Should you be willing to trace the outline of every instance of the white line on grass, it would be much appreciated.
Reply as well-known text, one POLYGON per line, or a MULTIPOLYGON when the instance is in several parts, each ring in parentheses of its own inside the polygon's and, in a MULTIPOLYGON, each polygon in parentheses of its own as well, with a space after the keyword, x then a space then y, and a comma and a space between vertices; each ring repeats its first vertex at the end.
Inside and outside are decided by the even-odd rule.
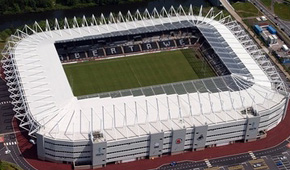
POLYGON ((126 59, 126 62, 130 69, 133 73, 134 76, 138 82, 139 86, 142 87, 142 86, 134 71, 130 65, 127 61, 126 59))

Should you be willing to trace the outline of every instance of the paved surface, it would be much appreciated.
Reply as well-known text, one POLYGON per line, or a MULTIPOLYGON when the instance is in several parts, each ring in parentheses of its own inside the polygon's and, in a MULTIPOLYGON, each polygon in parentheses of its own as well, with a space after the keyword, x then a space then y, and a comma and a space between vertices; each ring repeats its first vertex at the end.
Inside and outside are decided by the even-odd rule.
MULTIPOLYGON (((42 161, 37 158, 37 150, 36 145, 33 145, 28 141, 30 138, 25 130, 20 133, 16 133, 16 136, 19 148, 22 155, 26 160, 28 163, 32 165, 35 169, 42 170, 71 170, 72 168, 72 166, 70 164, 54 163, 46 161, 42 161)), ((13 127, 14 127, 16 131, 19 131, 19 126, 18 122, 14 119, 13 123, 13 127)))
POLYGON ((290 164, 288 160, 289 159, 283 159, 283 156, 281 155, 277 155, 270 158, 274 161, 272 162, 275 162, 276 163, 281 161, 283 163, 280 165, 276 165, 278 169, 282 169, 280 170, 284 169, 285 170, 290 169, 290 164))
POLYGON ((4 81, 0 78, 0 134, 6 133, 13 132, 13 129, 11 125, 11 121, 14 115, 14 113, 12 110, 13 106, 10 104, 10 100, 12 99, 9 98, 10 92, 9 94, 8 89, 4 81))
POLYGON ((15 134, 11 134, 10 136, 9 134, 5 141, 7 145, 8 142, 8 145, 4 146, 11 151, 10 156, 16 164, 22 168, 22 169, 27 170, 32 170, 36 169, 34 168, 27 162, 26 161, 22 156, 17 144, 14 143, 17 143, 16 140, 15 134), (14 144, 11 144, 12 143, 14 144))
POLYGON ((290 27, 290 21, 284 21, 285 24, 289 26, 287 27, 290 27))
MULTIPOLYGON (((218 169, 241 170, 290 170, 290 149, 285 146, 290 142, 285 141, 278 145, 272 148, 261 151, 253 152, 255 158, 252 157, 251 154, 247 153, 231 156, 215 159, 209 160, 210 164, 210 167, 214 167, 218 169), (276 164, 281 161, 281 166, 276 164)), ((201 161, 185 161, 177 162, 177 165, 172 166, 168 163, 156 169, 163 170, 167 169, 174 170, 197 170, 206 169, 209 167, 205 160, 201 161)))
MULTIPOLYGON (((280 158, 284 156, 282 153, 287 153, 287 155, 286 156, 290 158, 290 154, 288 154, 289 151, 290 153, 290 149, 285 146, 290 142, 286 141, 285 141, 274 147, 260 151, 252 152, 252 154, 248 153, 246 153, 230 156, 214 159, 209 160, 211 167, 220 167, 225 166, 236 165, 238 164, 247 170, 252 169, 258 169, 260 170, 265 169, 269 169, 273 170, 278 169, 283 169, 282 166, 287 168, 283 168, 285 169, 289 169, 290 170, 290 163, 288 159, 284 159, 280 161, 284 164, 280 166, 276 166, 276 164, 280 159, 280 158), (269 159, 268 161, 264 160, 264 158, 269 159), (263 158, 261 159, 256 159, 258 158, 263 158)), ((198 170, 195 168, 203 169, 209 167, 206 163, 205 161, 197 161, 199 162, 191 161, 181 161, 183 162, 178 162, 175 166, 171 166, 169 163, 165 165, 158 168, 156 169, 161 170, 169 169, 174 170, 181 170, 194 169, 198 170)))
MULTIPOLYGON (((12 122, 14 115, 13 107, 11 103, 11 99, 9 98, 10 92, 9 94, 8 89, 4 81, 0 78, 0 135, 2 139, 0 145, 0 159, 10 162, 12 162, 16 164, 25 170, 33 170, 34 168, 27 162, 25 160, 22 156, 17 144, 18 144, 13 127, 12 122), (6 150, 10 150, 10 154, 5 154, 6 150)), ((16 133, 20 133, 18 130, 16 133)))
POLYGON ((204 161, 198 162, 193 162, 186 161, 182 162, 177 162, 179 163, 175 166, 171 166, 170 164, 167 164, 157 169, 162 170, 187 170, 199 168, 207 168, 207 166, 205 162, 204 161))

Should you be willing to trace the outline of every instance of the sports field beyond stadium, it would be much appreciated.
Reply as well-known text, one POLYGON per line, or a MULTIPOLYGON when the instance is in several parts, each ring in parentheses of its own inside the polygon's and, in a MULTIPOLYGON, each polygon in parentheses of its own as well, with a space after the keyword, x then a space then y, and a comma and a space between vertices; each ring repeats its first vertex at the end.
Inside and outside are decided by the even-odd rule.
POLYGON ((78 96, 111 91, 141 87, 169 83, 215 76, 213 71, 200 54, 200 53, 191 49, 187 49, 183 50, 169 51, 135 56, 110 59, 95 61, 73 64, 64 65, 64 69, 75 96, 78 96))

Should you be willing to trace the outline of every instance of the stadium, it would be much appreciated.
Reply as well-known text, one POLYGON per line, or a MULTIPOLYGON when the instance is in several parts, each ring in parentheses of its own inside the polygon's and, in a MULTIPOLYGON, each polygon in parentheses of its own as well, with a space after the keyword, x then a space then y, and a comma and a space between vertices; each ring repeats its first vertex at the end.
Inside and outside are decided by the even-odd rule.
POLYGON ((80 166, 101 167, 111 163, 119 163, 148 158, 160 157, 165 154, 177 154, 186 151, 195 151, 210 147, 225 145, 237 142, 249 142, 265 137, 268 131, 276 126, 285 116, 289 98, 284 83, 269 59, 240 25, 229 16, 224 16, 222 12, 214 13, 213 8, 203 17, 201 7, 198 15, 195 16, 191 5, 187 12, 180 6, 176 9, 172 7, 167 11, 164 7, 159 13, 155 8, 150 14, 148 10, 141 14, 138 10, 133 16, 130 11, 124 16, 120 13, 114 16, 95 18, 69 21, 66 19, 60 24, 57 19, 53 25, 47 21, 45 30, 36 23, 32 28, 26 26, 11 36, 3 51, 2 65, 14 108, 15 116, 19 121, 21 127, 27 130, 29 135, 36 139, 38 159, 66 163, 71 163, 76 167, 80 166), (107 77, 114 74, 113 78, 107 77))

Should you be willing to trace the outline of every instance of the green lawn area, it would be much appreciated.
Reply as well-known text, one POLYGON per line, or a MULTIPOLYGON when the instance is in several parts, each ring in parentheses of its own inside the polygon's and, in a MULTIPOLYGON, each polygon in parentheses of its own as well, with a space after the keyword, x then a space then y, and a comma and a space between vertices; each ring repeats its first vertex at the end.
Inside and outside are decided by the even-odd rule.
POLYGON ((273 0, 259 0, 269 9, 271 9, 271 1, 273 0))
POLYGON ((78 96, 96 93, 112 91, 155 85, 202 78, 215 76, 215 75, 211 68, 204 60, 197 57, 195 52, 191 49, 171 51, 135 56, 112 59, 108 59, 97 61, 87 62, 75 64, 64 65, 64 69, 70 84, 73 90, 74 95, 78 96))
MULTIPOLYGON (((1 53, 5 45, 5 42, 4 41, 0 41, 0 52, 1 53)), ((0 53, 0 60, 2 59, 2 55, 0 53)))
POLYGON ((15 164, 4 161, 0 161, 0 170, 23 170, 21 168, 16 165, 15 164))
POLYGON ((233 4, 232 5, 236 11, 242 18, 251 17, 255 17, 260 15, 260 13, 256 7, 252 4, 249 2, 237 2, 233 4))
POLYGON ((290 4, 282 3, 275 3, 274 6, 274 10, 276 15, 280 17, 282 19, 286 20, 290 20, 290 4))

